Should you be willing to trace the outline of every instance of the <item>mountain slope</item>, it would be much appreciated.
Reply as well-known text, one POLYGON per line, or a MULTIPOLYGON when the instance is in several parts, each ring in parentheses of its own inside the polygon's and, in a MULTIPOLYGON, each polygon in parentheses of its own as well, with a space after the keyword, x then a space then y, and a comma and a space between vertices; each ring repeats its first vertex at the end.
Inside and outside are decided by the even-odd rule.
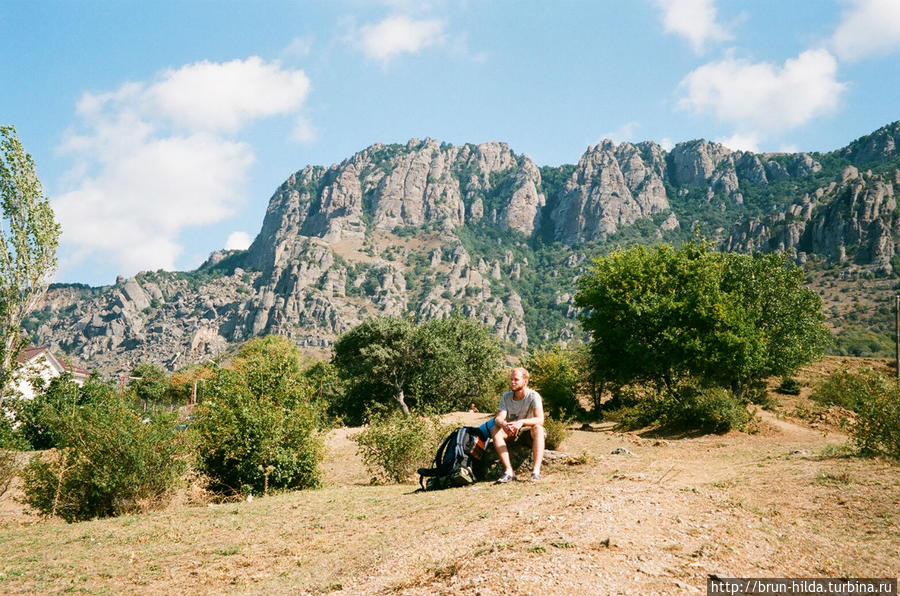
POLYGON ((896 196, 900 184, 899 121, 827 154, 752 154, 702 140, 680 143, 668 152, 652 142, 616 145, 609 140, 587 149, 577 164, 542 168, 502 143, 455 146, 429 139, 398 145, 376 144, 331 167, 308 166, 289 177, 272 196, 259 234, 247 252, 215 253, 197 272, 146 272, 104 288, 56 287, 28 322, 37 343, 54 346, 77 360, 109 372, 127 370, 135 361, 154 361, 172 368, 221 354, 231 344, 262 333, 282 333, 304 347, 327 349, 336 336, 370 315, 414 313, 425 318, 449 316, 453 311, 483 321, 514 350, 545 342, 566 341, 581 334, 572 300, 575 279, 589 263, 589 257, 619 244, 685 241, 697 229, 727 250, 787 250, 812 270, 837 269, 844 276, 894 275, 899 235, 896 196))

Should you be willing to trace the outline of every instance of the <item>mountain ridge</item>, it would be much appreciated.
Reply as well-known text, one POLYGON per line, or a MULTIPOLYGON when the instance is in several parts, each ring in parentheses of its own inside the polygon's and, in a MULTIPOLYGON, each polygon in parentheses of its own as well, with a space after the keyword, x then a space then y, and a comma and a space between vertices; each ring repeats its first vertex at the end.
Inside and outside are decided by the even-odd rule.
POLYGON ((335 337, 370 315, 411 313, 428 319, 457 312, 481 320, 516 351, 542 342, 567 341, 581 334, 572 300, 573 281, 592 256, 619 244, 685 241, 698 229, 725 250, 786 250, 807 267, 834 267, 857 274, 895 276, 900 229, 895 195, 900 188, 900 122, 894 122, 829 153, 756 153, 737 151, 702 139, 679 143, 668 152, 652 141, 616 144, 608 140, 587 148, 576 164, 541 167, 501 142, 455 145, 427 139, 389 145, 377 143, 332 166, 307 166, 289 176, 272 195, 259 233, 247 251, 217 252, 195 272, 145 272, 103 288, 54 287, 27 323, 36 340, 107 372, 127 370, 135 361, 150 360, 172 368, 221 354, 231 344, 262 333, 283 333, 305 348, 327 349, 335 337))

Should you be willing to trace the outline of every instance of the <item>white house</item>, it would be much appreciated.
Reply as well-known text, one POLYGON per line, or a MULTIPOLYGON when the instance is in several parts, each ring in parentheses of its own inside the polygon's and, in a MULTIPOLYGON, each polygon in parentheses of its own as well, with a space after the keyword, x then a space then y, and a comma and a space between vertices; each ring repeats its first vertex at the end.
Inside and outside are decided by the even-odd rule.
POLYGON ((88 371, 68 364, 57 358, 48 348, 29 346, 21 351, 17 359, 21 366, 15 373, 11 382, 12 388, 23 398, 32 400, 35 396, 35 391, 31 379, 42 378, 45 386, 54 378, 65 372, 69 372, 77 384, 82 385, 89 375, 88 371))

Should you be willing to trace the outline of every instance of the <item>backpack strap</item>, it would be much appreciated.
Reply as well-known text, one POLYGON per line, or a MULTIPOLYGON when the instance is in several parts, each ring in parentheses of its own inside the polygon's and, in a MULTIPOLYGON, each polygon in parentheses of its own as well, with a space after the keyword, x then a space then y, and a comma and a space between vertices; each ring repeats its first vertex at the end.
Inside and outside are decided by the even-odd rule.
POLYGON ((419 468, 417 471, 419 475, 419 483, 423 490, 425 490, 425 486, 423 481, 424 477, 428 477, 437 476, 446 451, 449 444, 456 434, 456 430, 445 438, 439 447, 435 456, 432 468, 419 468))

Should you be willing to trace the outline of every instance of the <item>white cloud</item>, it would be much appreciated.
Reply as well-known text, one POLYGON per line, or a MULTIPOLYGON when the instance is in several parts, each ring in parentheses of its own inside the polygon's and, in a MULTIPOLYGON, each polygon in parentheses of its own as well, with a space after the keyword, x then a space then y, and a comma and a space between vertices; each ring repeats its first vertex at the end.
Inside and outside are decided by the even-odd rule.
POLYGON ((303 71, 286 70, 255 57, 219 64, 203 62, 164 72, 152 83, 130 82, 108 93, 86 93, 77 106, 81 130, 68 134, 59 148, 76 161, 65 179, 70 188, 52 201, 63 228, 62 242, 69 256, 61 262, 61 269, 89 258, 112 264, 128 275, 142 269, 173 269, 183 248, 179 236, 188 228, 213 224, 233 215, 243 200, 243 185, 255 157, 251 146, 229 135, 256 119, 298 113, 310 85, 303 71))
POLYGON ((663 137, 659 142, 660 147, 667 152, 672 150, 675 144, 671 138, 667 137, 663 137))
POLYGON ((684 94, 678 106, 705 117, 711 115, 736 128, 735 140, 742 139, 746 142, 754 135, 757 141, 764 135, 768 135, 805 124, 814 118, 835 111, 847 86, 836 80, 837 62, 826 50, 807 50, 795 58, 786 60, 783 66, 766 63, 755 63, 731 57, 704 65, 688 74, 679 85, 684 94))
POLYGON ((632 140, 636 129, 638 128, 639 124, 633 120, 620 126, 618 129, 604 133, 601 138, 612 140, 614 143, 619 144, 623 142, 632 140))
POLYGON ((854 61, 874 55, 881 55, 900 50, 900 3, 896 0, 850 0, 842 15, 841 21, 831 39, 831 46, 836 54, 841 60, 854 61))
POLYGON ((758 135, 751 133, 737 133, 725 138, 716 139, 717 142, 733 150, 747 151, 756 153, 759 152, 759 139, 758 135))
POLYGON ((158 113, 167 117, 176 124, 196 130, 223 131, 233 132, 252 120, 296 111, 307 96, 310 86, 308 77, 301 70, 285 70, 276 62, 266 63, 256 56, 243 60, 236 60, 225 63, 200 62, 165 72, 159 81, 148 88, 144 97, 158 113))
POLYGON ((682 36, 688 40, 696 53, 701 53, 707 43, 725 41, 731 39, 731 35, 724 26, 716 22, 717 12, 714 0, 657 0, 657 4, 663 12, 663 25, 666 32, 682 36))
POLYGON ((251 245, 252 240, 248 233, 241 231, 235 231, 230 234, 227 239, 225 245, 225 250, 246 250, 251 245))
POLYGON ((361 27, 358 32, 360 45, 367 56, 383 61, 387 61, 401 54, 408 53, 412 54, 443 42, 444 38, 444 21, 437 19, 414 19, 407 16, 398 15, 389 17, 375 24, 361 27))

